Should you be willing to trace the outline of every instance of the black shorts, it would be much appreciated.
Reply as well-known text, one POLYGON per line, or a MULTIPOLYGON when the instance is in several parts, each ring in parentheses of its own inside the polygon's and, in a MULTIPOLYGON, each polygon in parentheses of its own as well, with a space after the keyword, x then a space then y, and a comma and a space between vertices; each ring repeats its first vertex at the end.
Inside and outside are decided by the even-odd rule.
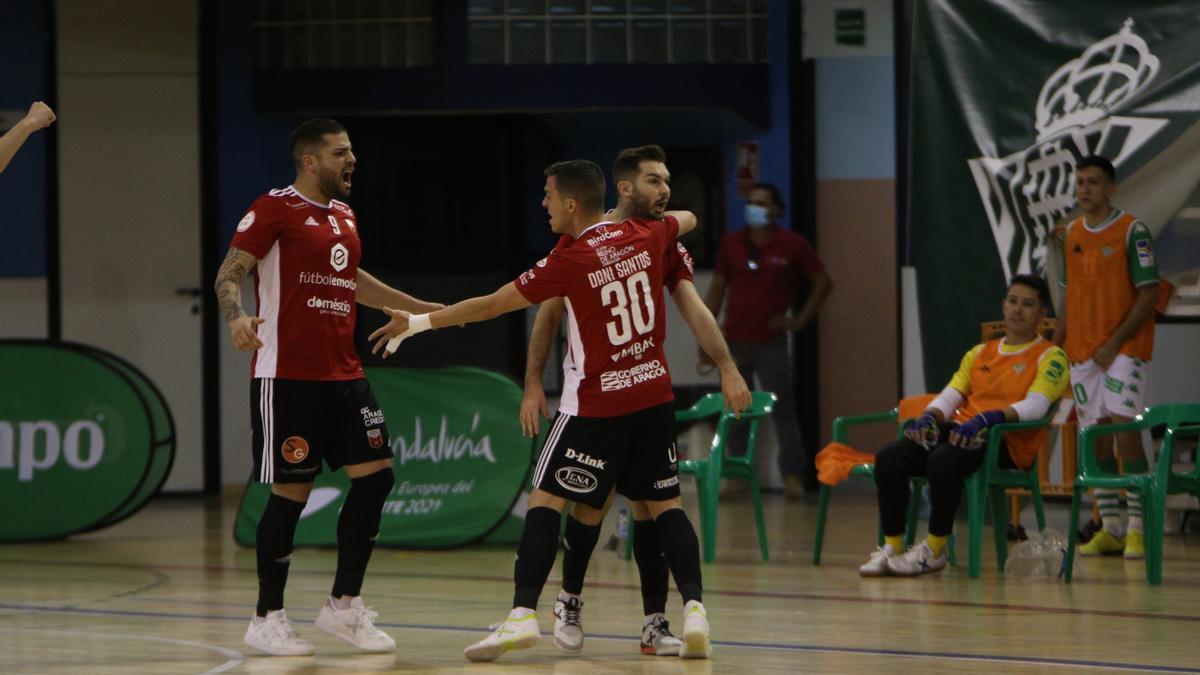
POLYGON ((334 470, 344 465, 363 463, 393 457, 389 436, 382 412, 366 379, 343 381, 312 381, 257 378, 251 383, 252 441, 256 481, 264 483, 311 483, 322 470, 322 459, 334 470))
POLYGON ((672 404, 668 403, 616 417, 582 417, 557 413, 534 472, 533 487, 563 498, 601 509, 613 487, 621 494, 634 501, 662 501, 680 496, 674 412, 672 404))

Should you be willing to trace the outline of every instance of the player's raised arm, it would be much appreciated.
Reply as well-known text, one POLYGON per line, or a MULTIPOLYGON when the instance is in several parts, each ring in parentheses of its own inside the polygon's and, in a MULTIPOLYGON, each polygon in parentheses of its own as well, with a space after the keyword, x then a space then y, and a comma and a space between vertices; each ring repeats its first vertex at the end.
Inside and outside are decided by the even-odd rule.
POLYGON ((0 173, 4 170, 13 157, 30 135, 39 130, 49 126, 55 121, 56 117, 53 111, 44 103, 36 100, 31 106, 26 116, 16 123, 14 127, 0 137, 0 173))
POLYGON ((488 320, 503 314, 530 306, 531 302, 518 291, 514 283, 510 282, 490 295, 471 298, 432 313, 414 315, 405 311, 384 306, 383 311, 391 317, 388 323, 371 334, 368 339, 375 342, 371 353, 376 353, 386 345, 385 357, 394 351, 401 341, 412 335, 428 330, 488 320), (395 344, 389 344, 394 339, 395 344))
POLYGON ((264 321, 256 316, 248 316, 241 305, 240 285, 248 274, 257 264, 257 258, 245 251, 231 247, 225 260, 218 271, 214 287, 222 314, 228 325, 234 346, 239 350, 250 351, 260 348, 263 344, 257 335, 256 326, 264 321))
POLYGON ((679 225, 678 236, 681 236, 693 230, 697 225, 697 219, 694 213, 690 211, 681 210, 679 211, 668 211, 664 214, 675 218, 679 225))

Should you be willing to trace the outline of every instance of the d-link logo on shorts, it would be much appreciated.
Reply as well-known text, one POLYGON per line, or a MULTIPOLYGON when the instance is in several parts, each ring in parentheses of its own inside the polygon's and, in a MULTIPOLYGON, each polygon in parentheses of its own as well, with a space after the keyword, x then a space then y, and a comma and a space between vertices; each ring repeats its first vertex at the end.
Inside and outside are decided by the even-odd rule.
POLYGON ((590 466, 604 471, 606 464, 606 460, 601 460, 594 458, 587 454, 569 448, 564 456, 568 459, 574 460, 582 464, 590 466))
POLYGON ((589 493, 596 489, 598 482, 594 475, 585 470, 579 469, 572 467, 564 467, 559 469, 555 473, 555 477, 558 483, 568 490, 578 493, 589 493))

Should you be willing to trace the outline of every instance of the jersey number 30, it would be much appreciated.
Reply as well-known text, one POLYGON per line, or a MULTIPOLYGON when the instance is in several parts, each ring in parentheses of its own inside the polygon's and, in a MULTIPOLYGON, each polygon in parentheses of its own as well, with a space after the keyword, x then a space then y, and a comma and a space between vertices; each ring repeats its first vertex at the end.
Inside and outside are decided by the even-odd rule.
POLYGON ((654 326, 655 310, 648 274, 644 271, 639 271, 623 281, 619 280, 612 281, 600 288, 602 306, 608 307, 615 319, 607 323, 607 332, 611 343, 615 346, 623 345, 632 339, 635 331, 639 335, 650 332, 654 326))

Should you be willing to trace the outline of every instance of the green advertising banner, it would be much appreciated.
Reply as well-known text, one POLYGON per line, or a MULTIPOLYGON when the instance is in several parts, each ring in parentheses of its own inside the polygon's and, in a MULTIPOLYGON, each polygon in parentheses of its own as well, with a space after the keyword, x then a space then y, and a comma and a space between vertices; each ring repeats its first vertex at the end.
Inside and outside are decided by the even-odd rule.
POLYGON ((0 541, 25 541, 55 538, 110 525, 132 514, 157 493, 170 470, 174 448, 174 426, 164 400, 151 382, 132 365, 107 352, 78 344, 11 340, 0 342, 0 471, 0 541))
POLYGON ((1156 236, 1160 270, 1194 269, 1200 256, 1200 238, 1175 216, 1200 181, 1200 13, 1194 0, 1135 3, 1113 0, 1047 2, 1034 0, 914 0, 910 72, 909 221, 912 264, 916 266, 927 389, 935 389, 952 375, 963 353, 979 340, 979 323, 1000 318, 999 306, 1008 278, 1017 273, 1043 274, 1056 281, 1058 252, 1050 235, 1055 227, 1075 216, 1074 162, 1085 155, 1102 154, 1115 162, 1119 187, 1114 204, 1139 217, 1156 236))
MULTIPOLYGON (((514 382, 496 373, 473 368, 414 369, 371 368, 366 373, 387 421, 394 459, 395 485, 384 507, 378 544, 391 547, 440 548, 460 546, 480 541, 505 523, 526 484, 533 457, 533 443, 522 435, 518 415, 522 391, 514 382)), ((296 545, 336 545, 336 521, 350 483, 343 471, 331 472, 326 468, 317 479, 296 531, 296 545)), ((235 540, 244 545, 254 545, 257 525, 269 495, 269 485, 250 483, 244 493, 235 524, 235 540)))

